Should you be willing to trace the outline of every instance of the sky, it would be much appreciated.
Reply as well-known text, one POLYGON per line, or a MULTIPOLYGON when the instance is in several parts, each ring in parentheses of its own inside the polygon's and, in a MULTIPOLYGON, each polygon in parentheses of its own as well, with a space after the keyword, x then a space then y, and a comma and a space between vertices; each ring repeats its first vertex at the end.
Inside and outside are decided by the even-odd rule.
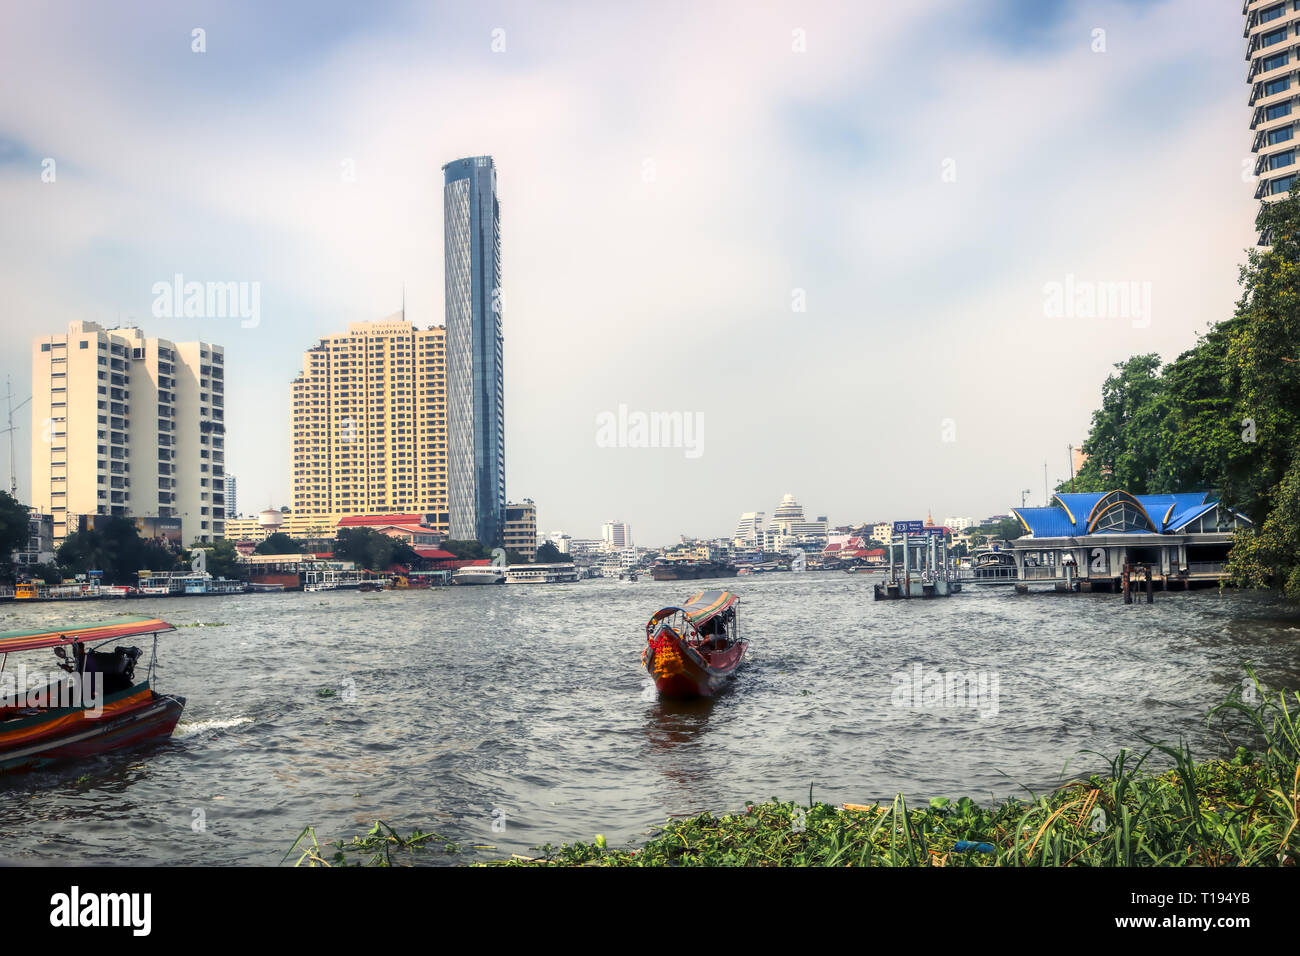
MULTIPOLYGON (((1049 3, 1024 0, 944 0, 938 3, 207 3, 6 3, 0 13, 0 376, 11 377, 19 401, 31 393, 31 340, 82 319, 226 347, 228 463, 244 514, 290 503, 289 426, 291 383, 319 338, 400 310, 419 327, 443 323, 441 165, 459 157, 488 154, 497 162, 502 235, 507 496, 537 502, 540 530, 597 538, 604 520, 627 521, 639 546, 731 534, 742 511, 773 512, 785 493, 833 523, 1004 513, 1065 478, 1112 366, 1139 352, 1173 359, 1233 308, 1255 212, 1241 8, 1214 0, 1049 3), (154 317, 154 285, 179 273, 188 281, 260 283, 260 319, 154 317), (695 427, 673 447, 642 447, 636 428, 601 427, 622 418, 679 413, 695 427)), ((23 410, 16 445, 20 498, 29 490, 31 422, 23 410)))

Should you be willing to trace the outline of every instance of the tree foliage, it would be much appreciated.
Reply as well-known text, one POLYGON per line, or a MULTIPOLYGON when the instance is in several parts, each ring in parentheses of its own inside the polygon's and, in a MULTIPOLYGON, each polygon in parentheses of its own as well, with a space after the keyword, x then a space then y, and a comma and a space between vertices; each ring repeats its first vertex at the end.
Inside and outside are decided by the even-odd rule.
POLYGON ((534 561, 537 563, 566 563, 572 560, 570 556, 563 554, 553 542, 546 541, 536 550, 534 561))
POLYGON ((12 576, 12 557, 13 551, 23 546, 27 542, 29 531, 29 513, 27 508, 7 492, 0 491, 0 576, 7 578, 12 576))
POLYGON ((302 546, 287 534, 283 532, 275 532, 257 544, 253 551, 257 554, 302 554, 302 546))
POLYGON ((410 566, 419 561, 419 556, 406 542, 370 528, 361 527, 341 529, 336 539, 334 549, 335 558, 349 560, 364 568, 377 571, 385 571, 393 564, 410 566))
POLYGON ((130 585, 135 583, 139 570, 170 571, 179 569, 178 554, 160 540, 141 538, 133 519, 120 516, 97 516, 94 526, 86 531, 73 533, 66 538, 56 553, 57 564, 68 574, 83 574, 93 570, 102 570, 105 583, 130 585))
POLYGON ((1296 194, 1261 209, 1256 226, 1275 243, 1270 248, 1250 249, 1240 275, 1243 292, 1233 316, 1215 324, 1192 347, 1162 369, 1157 355, 1138 355, 1119 365, 1103 386, 1102 400, 1083 448, 1089 457, 1072 482, 1064 482, 1057 490, 1102 491, 1120 488, 1139 494, 1205 490, 1217 493, 1224 503, 1254 519, 1255 529, 1238 533, 1229 567, 1237 584, 1282 586, 1291 597, 1300 598, 1300 387, 1300 193, 1296 194))

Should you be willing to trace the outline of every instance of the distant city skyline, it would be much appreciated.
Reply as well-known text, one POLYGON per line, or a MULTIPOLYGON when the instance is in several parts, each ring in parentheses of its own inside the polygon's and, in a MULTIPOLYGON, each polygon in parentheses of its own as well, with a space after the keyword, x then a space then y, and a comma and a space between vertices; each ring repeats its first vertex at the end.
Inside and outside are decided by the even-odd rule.
MULTIPOLYGON (((486 14, 450 5, 390 4, 365 10, 323 1, 307 29, 295 10, 236 3, 201 12, 159 2, 121 10, 87 2, 4 9, 0 73, 17 90, 39 78, 41 95, 0 102, 0 285, 7 307, 0 376, 12 376, 18 401, 33 393, 28 343, 85 319, 170 340, 216 342, 228 356, 226 460, 247 512, 292 503, 288 414, 304 348, 341 329, 401 310, 420 329, 447 321, 440 165, 455 157, 491 155, 500 170, 502 285, 511 323, 503 345, 507 497, 534 499, 543 526, 594 538, 609 515, 621 515, 645 544, 728 536, 744 509, 770 510, 787 490, 838 525, 898 516, 1004 513, 1068 472, 1114 363, 1148 351, 1171 361, 1211 322, 1232 314, 1244 248, 1254 246, 1255 170, 1239 6, 1114 0, 1055 5, 975 0, 945 5, 937 34, 934 8, 816 3, 746 13, 706 5, 684 11, 667 32, 662 10, 509 4, 486 14), (625 407, 633 413, 675 413, 704 424, 698 449, 598 443, 599 421, 625 407), (232 281, 260 297, 252 313, 156 316, 154 287, 178 275, 204 283, 232 281), (1134 289, 1130 314, 1055 308, 1062 290, 1134 289), (195 26, 207 30, 204 53, 190 48, 195 26), (932 57, 919 73, 914 52, 923 41, 932 57)), ((31 501, 31 434, 17 437, 20 496, 31 501)))

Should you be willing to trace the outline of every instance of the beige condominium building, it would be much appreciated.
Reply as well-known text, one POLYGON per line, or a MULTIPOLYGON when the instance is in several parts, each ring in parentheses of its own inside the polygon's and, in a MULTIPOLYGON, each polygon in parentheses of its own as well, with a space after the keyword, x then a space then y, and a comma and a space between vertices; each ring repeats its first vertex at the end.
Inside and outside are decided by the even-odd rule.
POLYGON ((1300 0, 1245 0, 1243 7, 1250 92, 1252 151, 1255 157, 1253 171, 1258 178, 1256 198, 1266 202, 1284 198, 1292 187, 1300 170, 1297 164, 1297 131, 1300 119, 1300 0))
POLYGON ((448 520, 445 329, 439 326, 418 330, 399 313, 381 321, 350 324, 347 333, 327 337, 304 354, 302 375, 294 381, 291 413, 293 496, 292 510, 294 517, 397 513, 428 514, 430 528, 446 533, 448 520))
POLYGON ((33 344, 32 507, 53 517, 54 538, 57 543, 76 530, 81 516, 106 515, 179 519, 183 542, 216 540, 224 532, 224 350, 203 342, 175 343, 165 339, 145 337, 140 329, 105 329, 94 322, 72 322, 66 335, 40 337, 33 344))

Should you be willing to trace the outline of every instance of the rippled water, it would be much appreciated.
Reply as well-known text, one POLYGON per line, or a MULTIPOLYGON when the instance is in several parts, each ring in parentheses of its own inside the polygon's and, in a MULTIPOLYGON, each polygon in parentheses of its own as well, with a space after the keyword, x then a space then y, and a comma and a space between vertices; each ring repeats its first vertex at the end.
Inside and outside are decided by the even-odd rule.
POLYGON ((662 703, 637 663, 647 617, 658 607, 687 598, 692 582, 612 582, 444 589, 421 592, 290 594, 0 606, 0 629, 71 623, 127 613, 153 614, 184 627, 160 639, 157 687, 189 698, 182 724, 167 743, 0 781, 0 832, 8 861, 61 863, 278 863, 303 826, 314 825, 322 839, 352 836, 380 818, 402 829, 432 829, 463 844, 492 844, 468 857, 494 857, 603 833, 613 845, 637 838, 670 815, 725 810, 768 797, 864 802, 895 795, 994 798, 1047 787, 1100 761, 1078 752, 1141 745, 1140 735, 1189 740, 1200 757, 1225 749, 1222 736, 1205 730, 1204 714, 1242 680, 1241 662, 1251 660, 1270 686, 1300 686, 1300 618, 1293 606, 1259 595, 1212 591, 1157 594, 1155 604, 1126 606, 1115 595, 1015 595, 1003 589, 971 590, 947 600, 872 603, 866 575, 788 574, 724 582, 741 593, 740 622, 752 648, 731 689, 712 702, 662 703), (895 692, 919 662, 924 675, 974 671, 997 681, 997 695, 976 706, 917 710, 895 692))

